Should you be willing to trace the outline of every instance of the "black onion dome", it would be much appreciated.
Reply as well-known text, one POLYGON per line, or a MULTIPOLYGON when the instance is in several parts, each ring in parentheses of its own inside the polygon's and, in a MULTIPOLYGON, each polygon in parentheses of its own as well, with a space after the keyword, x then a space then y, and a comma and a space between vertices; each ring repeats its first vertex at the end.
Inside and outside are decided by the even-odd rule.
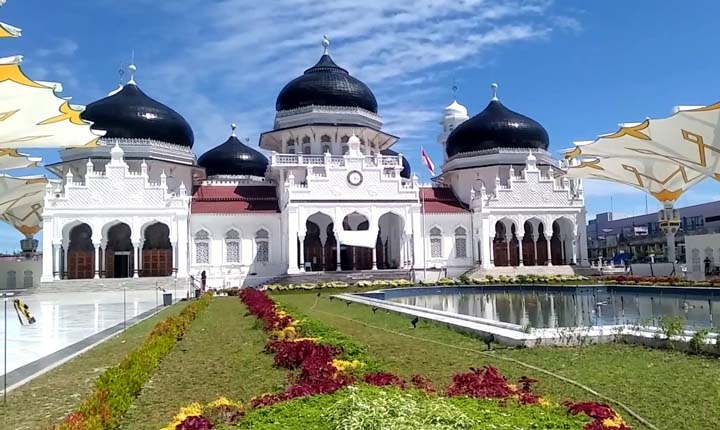
POLYGON ((107 131, 104 137, 111 138, 144 139, 151 139, 188 147, 192 147, 194 140, 193 130, 188 123, 182 116, 172 109, 146 95, 135 83, 128 83, 117 92, 104 98, 89 104, 81 114, 82 119, 93 122, 92 128, 107 131))
POLYGON ((326 52, 320 59, 316 65, 306 70, 303 75, 289 82, 279 93, 276 103, 276 110, 280 111, 313 105, 318 106, 328 106, 359 107, 377 114, 378 107, 376 98, 367 85, 349 74, 346 70, 338 66, 326 52))
POLYGON ((207 176, 224 175, 246 175, 264 177, 267 168, 268 162, 267 158, 258 151, 244 144, 233 134, 229 139, 222 144, 206 152, 199 158, 198 163, 200 166, 205 168, 207 176))
POLYGON ((447 155, 451 157, 457 154, 497 148, 547 149, 549 145, 549 138, 547 132, 541 124, 530 118, 506 108, 502 103, 494 98, 482 112, 462 123, 450 133, 447 139, 446 148, 447 155))
MULTIPOLYGON (((410 179, 411 175, 411 167, 406 157, 403 154, 402 160, 402 164, 403 168, 400 174, 402 178, 410 179)), ((388 156, 398 156, 398 153, 390 149, 381 150, 381 155, 388 156)))

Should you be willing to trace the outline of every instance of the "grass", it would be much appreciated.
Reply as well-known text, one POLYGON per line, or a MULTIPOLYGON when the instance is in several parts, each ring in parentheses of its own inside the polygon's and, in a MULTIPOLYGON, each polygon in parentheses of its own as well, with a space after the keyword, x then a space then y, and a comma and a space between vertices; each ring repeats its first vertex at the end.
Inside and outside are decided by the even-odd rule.
POLYGON ((260 329, 255 329, 256 321, 253 316, 244 316, 247 310, 238 297, 215 297, 205 312, 194 322, 186 336, 163 361, 149 383, 144 388, 140 396, 131 407, 125 419, 125 430, 156 430, 165 426, 181 407, 193 402, 207 403, 221 396, 243 401, 260 394, 283 390, 287 381, 287 372, 273 367, 273 357, 262 352, 266 341, 266 334, 260 329))
MULTIPOLYGON (((440 386, 447 385, 454 373, 485 365, 495 365, 512 380, 527 375, 539 380, 537 391, 553 401, 576 400, 599 400, 589 393, 565 382, 502 360, 498 357, 511 357, 569 377, 625 404, 661 429, 680 428, 691 430, 702 430, 716 427, 716 412, 720 399, 720 361, 671 351, 653 350, 635 346, 618 344, 565 348, 508 349, 493 352, 498 358, 460 350, 367 327, 345 318, 349 318, 383 328, 452 346, 484 350, 486 346, 477 339, 436 324, 423 322, 414 330, 407 317, 380 311, 374 314, 369 307, 355 304, 348 307, 341 301, 328 301, 326 294, 318 300, 314 293, 290 293, 274 293, 273 298, 282 305, 339 330, 358 342, 368 345, 368 354, 381 360, 386 370, 406 376, 416 373, 424 375, 440 386)), ((627 421, 639 429, 646 428, 617 407, 627 421)))
POLYGON ((27 430, 49 429, 56 425, 82 399, 89 394, 94 385, 94 381, 106 368, 116 364, 130 351, 139 345, 147 336, 157 322, 169 315, 177 314, 186 306, 186 302, 181 302, 129 328, 124 332, 109 339, 90 350, 18 388, 8 395, 7 406, 0 405, 0 429, 27 430))

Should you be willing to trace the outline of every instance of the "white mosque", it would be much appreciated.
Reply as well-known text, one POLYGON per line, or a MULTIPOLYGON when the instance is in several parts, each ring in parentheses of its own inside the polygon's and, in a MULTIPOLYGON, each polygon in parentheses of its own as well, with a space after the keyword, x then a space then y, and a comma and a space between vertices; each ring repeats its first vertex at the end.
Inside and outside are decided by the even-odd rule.
POLYGON ((581 182, 564 177, 563 164, 550 156, 548 133, 539 123, 507 108, 494 96, 484 110, 470 119, 466 108, 454 101, 443 110, 439 140, 446 158, 431 185, 421 185, 404 156, 391 150, 399 138, 384 131, 375 96, 369 87, 331 60, 326 39, 320 61, 283 87, 277 97, 274 126, 259 137, 260 152, 237 139, 234 125, 228 140, 196 158, 192 128, 180 114, 146 95, 134 81, 134 65, 129 82, 106 97, 88 105, 82 117, 106 132, 100 146, 63 149, 60 162, 47 167, 63 179, 61 186, 47 185, 43 215, 43 257, 41 282, 87 278, 186 277, 206 272, 209 287, 252 286, 279 276, 321 271, 326 272, 390 270, 456 276, 474 268, 491 273, 498 266, 552 266, 560 269, 587 264, 584 199, 581 182))

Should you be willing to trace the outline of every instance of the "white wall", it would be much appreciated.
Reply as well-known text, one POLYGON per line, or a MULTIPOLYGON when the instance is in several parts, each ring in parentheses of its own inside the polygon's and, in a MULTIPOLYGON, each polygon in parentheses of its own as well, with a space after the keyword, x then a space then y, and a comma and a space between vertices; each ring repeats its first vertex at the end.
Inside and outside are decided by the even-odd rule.
POLYGON ((38 286, 40 282, 40 278, 42 270, 42 258, 38 257, 37 259, 27 260, 21 257, 19 262, 17 258, 7 257, 0 257, 0 289, 21 289, 38 286), (25 271, 32 272, 32 284, 28 286, 25 282, 25 271), (8 272, 15 272, 15 285, 8 285, 8 272))
MULTIPOLYGON (((423 237, 427 259, 427 267, 431 268, 435 267, 447 269, 448 276, 457 276, 465 272, 473 266, 473 242, 471 230, 471 218, 470 213, 461 213, 439 214, 425 214, 425 233, 423 237), (442 258, 433 258, 431 255, 430 232, 435 226, 442 231, 442 258), (466 258, 456 258, 455 235, 455 231, 457 227, 463 227, 466 232, 466 258)), ((423 253, 423 248, 415 249, 416 267, 422 267, 423 253)))
POLYGON ((283 258, 282 237, 280 218, 280 214, 193 214, 190 218, 190 229, 189 233, 190 243, 190 273, 198 278, 201 272, 205 269, 208 279, 208 285, 213 288, 219 288, 229 286, 254 285, 265 280, 285 273, 287 265, 283 258), (225 234, 233 228, 240 233, 240 263, 226 263, 226 257, 225 234), (196 258, 195 235, 200 229, 208 232, 210 236, 210 249, 209 264, 198 264, 196 258), (269 261, 265 263, 255 261, 256 254, 255 235, 260 228, 269 231, 269 261))
POLYGON ((685 246, 688 278, 696 280, 704 279, 704 261, 707 256, 711 261, 711 266, 720 266, 720 234, 705 234, 703 235, 693 235, 685 236, 685 246))

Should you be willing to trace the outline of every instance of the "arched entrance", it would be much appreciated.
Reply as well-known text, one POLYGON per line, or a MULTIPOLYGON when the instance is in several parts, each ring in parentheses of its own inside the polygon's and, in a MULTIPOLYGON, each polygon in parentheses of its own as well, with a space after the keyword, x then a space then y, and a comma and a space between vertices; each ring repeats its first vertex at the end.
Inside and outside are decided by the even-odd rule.
POLYGON ((131 229, 126 223, 120 223, 112 226, 107 233, 107 241, 105 251, 105 277, 110 278, 127 278, 132 277, 134 268, 134 248, 131 241, 131 229))
POLYGON ((555 220, 552 225, 553 227, 553 231, 551 239, 551 256, 553 264, 563 265, 573 263, 573 226, 571 221, 566 218, 562 217, 555 220))
POLYGON ((379 219, 378 223, 379 229, 376 244, 376 264, 378 269, 395 269, 400 268, 403 263, 403 254, 402 250, 403 246, 402 240, 402 236, 404 228, 404 219, 395 213, 385 213, 379 219))
MULTIPOLYGON (((340 245, 341 261, 341 270, 368 270, 372 269, 372 256, 373 248, 362 247, 360 246, 340 245)), ((343 220, 343 229, 346 231, 364 231, 369 230, 369 222, 366 216, 356 212, 347 215, 343 220)))
POLYGON ((83 223, 73 227, 69 233, 68 262, 67 275, 69 279, 91 279, 94 275, 94 260, 95 250, 92 241, 92 228, 87 224, 83 223))
POLYGON ((547 237, 545 233, 545 225, 541 222, 538 226, 537 252, 537 265, 548 265, 548 241, 547 237))
POLYGON ((336 242, 332 219, 330 216, 318 212, 307 218, 306 225, 306 233, 304 241, 304 266, 306 271, 320 271, 327 270, 332 271, 336 270, 336 257, 335 246, 336 242))
POLYGON ((171 276, 173 268, 172 265, 173 261, 172 256, 173 251, 169 236, 169 227, 163 223, 157 222, 147 227, 144 232, 144 242, 142 252, 141 276, 146 277, 171 276))
POLYGON ((522 249, 523 253, 522 260, 524 265, 529 266, 533 266, 537 264, 535 245, 534 234, 534 229, 532 223, 529 221, 525 221, 524 226, 524 235, 522 239, 522 249))
POLYGON ((506 223, 501 220, 495 224, 495 236, 493 240, 493 253, 495 266, 519 266, 519 242, 516 233, 515 224, 509 221, 506 223), (508 234, 508 224, 511 227, 508 234))

